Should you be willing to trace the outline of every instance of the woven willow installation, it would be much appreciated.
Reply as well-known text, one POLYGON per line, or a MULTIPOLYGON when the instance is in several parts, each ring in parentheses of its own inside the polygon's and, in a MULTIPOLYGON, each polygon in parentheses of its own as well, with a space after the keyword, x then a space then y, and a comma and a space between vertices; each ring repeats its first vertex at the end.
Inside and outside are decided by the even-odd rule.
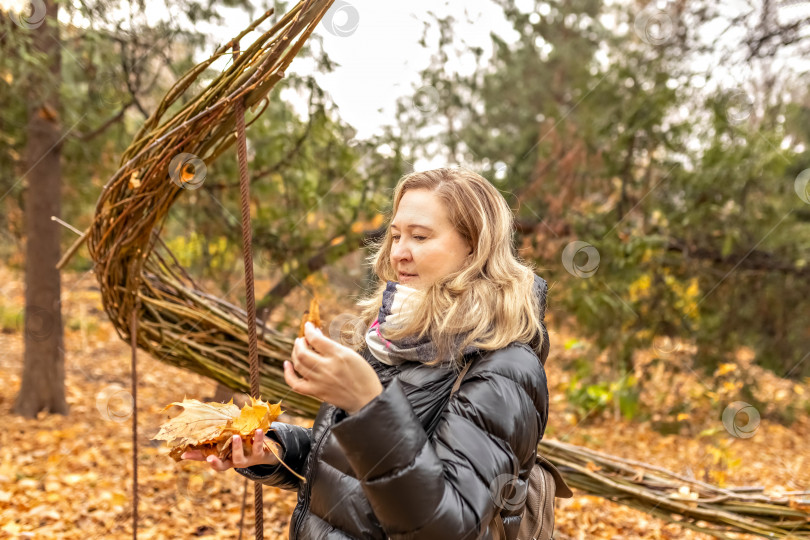
MULTIPOLYGON (((300 2, 233 60, 226 69, 196 95, 188 95, 195 82, 216 59, 229 54, 242 38, 271 16, 269 10, 240 34, 178 80, 140 130, 123 155, 120 168, 106 184, 97 204, 94 222, 85 235, 100 286, 104 308, 120 336, 129 341, 129 323, 138 295, 137 346, 160 360, 210 377, 233 389, 248 392, 248 340, 246 311, 206 293, 185 273, 163 243, 158 235, 174 201, 182 195, 184 182, 193 183, 200 167, 211 164, 235 143, 236 100, 244 99, 246 109, 259 104, 278 82, 333 1, 311 0, 300 2)), ((312 416, 320 405, 316 399, 292 393, 283 380, 282 360, 288 359, 294 339, 264 327, 258 346, 261 394, 265 396, 284 396, 285 410, 312 416)))

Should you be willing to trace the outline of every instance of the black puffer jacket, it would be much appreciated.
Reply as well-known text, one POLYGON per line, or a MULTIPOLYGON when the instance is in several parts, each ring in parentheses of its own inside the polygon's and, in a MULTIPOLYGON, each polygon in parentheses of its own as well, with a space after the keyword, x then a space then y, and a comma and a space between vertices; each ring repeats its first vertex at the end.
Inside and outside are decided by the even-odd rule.
MULTIPOLYGON (((503 509, 497 505, 498 489, 507 481, 512 485, 525 482, 535 458, 536 446, 544 432, 548 414, 548 389, 543 365, 548 354, 547 335, 540 359, 528 345, 516 342, 498 351, 483 351, 481 356, 475 355, 458 391, 449 398, 457 373, 450 369, 409 362, 396 367, 382 364, 364 349, 363 354, 378 373, 385 391, 352 416, 324 402, 311 429, 275 422, 268 436, 278 441, 284 449, 283 460, 308 480, 303 484, 281 465, 235 468, 238 473, 263 484, 298 491, 298 501, 290 525, 290 539, 405 538, 433 539, 492 538, 488 526, 496 511, 501 511, 508 537, 516 537, 522 508, 503 509)), ((534 287, 543 314, 545 309, 546 282, 537 276, 534 287)))

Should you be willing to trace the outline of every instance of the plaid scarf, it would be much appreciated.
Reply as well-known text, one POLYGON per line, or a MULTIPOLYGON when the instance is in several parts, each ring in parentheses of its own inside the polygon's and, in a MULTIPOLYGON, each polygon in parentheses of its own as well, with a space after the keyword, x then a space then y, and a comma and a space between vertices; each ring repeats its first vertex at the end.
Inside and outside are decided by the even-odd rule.
MULTIPOLYGON (((415 310, 421 301, 423 292, 394 281, 388 281, 382 297, 382 304, 377 318, 366 333, 365 340, 370 352, 381 362, 388 365, 398 365, 408 361, 413 362, 425 363, 434 360, 437 353, 434 345, 427 336, 419 340, 412 338, 406 338, 396 341, 386 340, 383 336, 387 329, 399 327, 403 322, 416 315, 415 310)), ((468 345, 463 354, 468 354, 478 349, 468 345)))

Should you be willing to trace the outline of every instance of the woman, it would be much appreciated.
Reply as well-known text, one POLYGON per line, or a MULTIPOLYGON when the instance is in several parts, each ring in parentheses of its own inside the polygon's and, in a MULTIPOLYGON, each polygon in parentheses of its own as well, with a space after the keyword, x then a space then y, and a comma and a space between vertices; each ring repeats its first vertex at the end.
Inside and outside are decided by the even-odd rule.
MULTIPOLYGON (((492 538, 495 515, 500 513, 508 539, 516 537, 523 507, 513 501, 524 487, 548 418, 548 394, 544 365, 548 352, 548 338, 543 322, 547 284, 516 258, 511 241, 513 214, 501 194, 483 177, 465 169, 439 169, 405 175, 395 187, 391 225, 370 260, 381 285, 361 304, 367 334, 359 352, 340 344, 307 324, 304 338, 296 339, 290 361, 284 364, 285 379, 293 390, 324 400, 311 429, 275 422, 267 435, 286 464, 307 479, 302 483, 263 448, 261 430, 257 430, 253 455, 243 458, 241 439, 233 438, 233 462, 207 458, 218 472, 235 466, 238 473, 263 484, 299 491, 290 527, 290 539, 400 538, 492 538), (472 361, 456 392, 450 395, 461 366, 472 361)), ((183 457, 202 460, 199 452, 187 452, 183 457)))

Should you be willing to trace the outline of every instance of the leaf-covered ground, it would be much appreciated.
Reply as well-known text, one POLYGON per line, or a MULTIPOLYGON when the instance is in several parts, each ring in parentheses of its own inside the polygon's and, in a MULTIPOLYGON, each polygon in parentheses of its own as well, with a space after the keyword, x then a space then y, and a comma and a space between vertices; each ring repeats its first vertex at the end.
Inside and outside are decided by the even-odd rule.
MULTIPOLYGON (((130 373, 130 351, 106 320, 92 274, 68 274, 63 281, 64 301, 67 399, 70 406, 70 416, 42 414, 33 421, 9 413, 20 386, 22 362, 21 322, 15 314, 23 304, 21 274, 0 268, 2 327, 0 344, 0 413, 4 419, 0 440, 0 538, 49 538, 82 539, 132 537, 132 451, 130 373)), ((703 382, 690 379, 693 375, 660 373, 646 387, 642 399, 664 403, 668 400, 693 399, 697 405, 679 417, 681 427, 678 435, 662 435, 648 422, 626 421, 606 412, 584 418, 565 403, 564 391, 573 375, 560 367, 573 352, 563 345, 572 339, 552 326, 552 350, 547 368, 552 398, 549 436, 624 457, 651 462, 689 476, 734 486, 761 485, 773 492, 810 489, 810 422, 804 413, 788 428, 764 416, 753 438, 733 438, 724 431, 711 397, 704 402, 703 382)), ((138 430, 139 538, 238 538, 244 479, 231 471, 219 475, 200 462, 173 462, 162 442, 150 440, 166 417, 159 412, 168 404, 186 397, 204 400, 215 395, 215 382, 167 365, 141 352, 139 359, 137 397, 138 430)), ((557 539, 686 539, 711 538, 604 500, 578 493, 572 500, 558 500, 557 539)), ((273 488, 264 488, 265 539, 286 538, 295 495, 273 488)), ((793 385, 775 377, 767 391, 792 403, 809 393, 806 385, 793 385)), ((350 307, 326 296, 322 304, 322 317, 326 321, 350 307)), ((253 538, 252 485, 249 489, 243 538, 253 538)), ((307 305, 304 296, 291 299, 292 312, 307 305)), ((655 370, 640 357, 639 364, 655 370)))

